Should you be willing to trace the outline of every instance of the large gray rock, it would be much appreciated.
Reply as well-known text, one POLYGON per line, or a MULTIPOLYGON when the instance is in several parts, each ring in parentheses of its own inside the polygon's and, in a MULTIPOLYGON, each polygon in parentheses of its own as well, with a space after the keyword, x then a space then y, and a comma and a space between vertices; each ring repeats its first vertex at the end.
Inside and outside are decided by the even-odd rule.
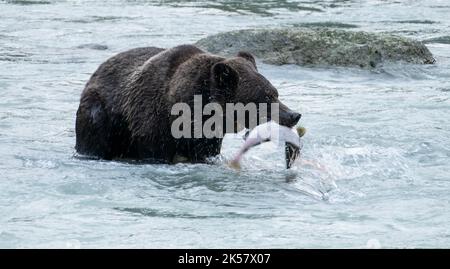
POLYGON ((418 64, 431 64, 436 62, 428 48, 420 42, 408 38, 384 34, 370 33, 358 31, 350 31, 339 29, 294 27, 296 28, 272 29, 243 30, 221 33, 204 38, 195 43, 199 47, 209 52, 227 56, 234 55, 241 50, 249 51, 264 62, 277 65, 290 64, 328 66, 356 66, 364 68, 371 68, 385 62, 402 62, 418 64))

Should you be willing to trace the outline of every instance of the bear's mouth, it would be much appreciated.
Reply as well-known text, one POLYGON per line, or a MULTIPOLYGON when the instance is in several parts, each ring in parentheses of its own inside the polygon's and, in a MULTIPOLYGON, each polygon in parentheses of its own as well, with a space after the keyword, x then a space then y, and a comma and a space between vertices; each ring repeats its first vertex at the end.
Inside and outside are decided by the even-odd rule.
POLYGON ((245 129, 249 130, 250 128, 247 127, 246 124, 241 124, 239 121, 235 120, 234 123, 234 130, 236 130, 236 133, 241 131, 245 129))

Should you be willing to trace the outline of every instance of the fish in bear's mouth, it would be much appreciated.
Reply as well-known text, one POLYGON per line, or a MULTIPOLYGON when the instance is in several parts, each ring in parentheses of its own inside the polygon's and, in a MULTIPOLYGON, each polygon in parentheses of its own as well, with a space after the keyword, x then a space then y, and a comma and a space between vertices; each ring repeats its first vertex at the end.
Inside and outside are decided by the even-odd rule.
POLYGON ((299 127, 295 128, 295 131, 288 127, 280 125, 273 122, 269 122, 259 125, 251 130, 247 130, 243 138, 244 138, 245 142, 240 151, 236 156, 232 162, 235 167, 239 167, 239 162, 244 153, 248 151, 252 147, 256 146, 262 143, 270 141, 274 139, 276 135, 272 134, 273 130, 270 126, 267 130, 268 125, 279 126, 277 139, 285 141, 285 155, 286 169, 290 169, 295 161, 300 155, 300 152, 302 148, 302 144, 300 140, 306 132, 306 129, 303 127, 299 127))

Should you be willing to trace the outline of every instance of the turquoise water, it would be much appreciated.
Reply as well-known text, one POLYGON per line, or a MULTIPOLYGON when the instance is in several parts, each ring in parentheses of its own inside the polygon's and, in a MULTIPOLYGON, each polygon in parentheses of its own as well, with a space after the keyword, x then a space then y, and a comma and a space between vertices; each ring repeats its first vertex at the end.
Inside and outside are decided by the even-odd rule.
POLYGON ((309 247, 332 248, 395 247, 450 247, 450 241, 450 116, 450 17, 450 2, 443 1, 266 1, 250 4, 244 1, 101 1, 0 1, 0 219, 0 248, 57 247, 69 248, 130 247, 298 248, 309 247), (210 34, 230 30, 281 25, 322 25, 358 30, 393 33, 427 41, 427 45, 437 59, 437 64, 424 66, 391 64, 372 70, 260 65, 260 70, 279 90, 282 101, 303 114, 301 124, 309 130, 304 139, 304 158, 317 164, 321 168, 297 164, 290 173, 284 170, 283 149, 268 143, 252 150, 245 158, 242 172, 231 171, 223 162, 237 150, 242 141, 240 134, 226 137, 222 154, 215 165, 145 165, 77 159, 74 150, 74 122, 80 94, 88 78, 104 60, 118 52, 138 46, 157 46, 166 47, 193 42, 210 34))

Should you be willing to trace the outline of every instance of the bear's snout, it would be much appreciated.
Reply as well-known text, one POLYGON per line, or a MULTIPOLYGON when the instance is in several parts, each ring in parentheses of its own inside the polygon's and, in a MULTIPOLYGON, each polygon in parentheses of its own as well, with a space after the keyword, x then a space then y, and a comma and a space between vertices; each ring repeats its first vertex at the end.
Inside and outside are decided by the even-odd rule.
POLYGON ((281 110, 279 116, 279 123, 284 126, 291 127, 292 127, 297 124, 301 117, 301 114, 290 110, 284 111, 285 110, 281 110))
POLYGON ((297 124, 301 117, 301 114, 299 113, 293 112, 293 114, 292 112, 290 116, 292 123, 293 121, 293 125, 297 124))
POLYGON ((296 112, 292 112, 290 111, 288 112, 287 113, 287 120, 285 125, 289 127, 292 127, 297 124, 301 117, 301 114, 296 112))

